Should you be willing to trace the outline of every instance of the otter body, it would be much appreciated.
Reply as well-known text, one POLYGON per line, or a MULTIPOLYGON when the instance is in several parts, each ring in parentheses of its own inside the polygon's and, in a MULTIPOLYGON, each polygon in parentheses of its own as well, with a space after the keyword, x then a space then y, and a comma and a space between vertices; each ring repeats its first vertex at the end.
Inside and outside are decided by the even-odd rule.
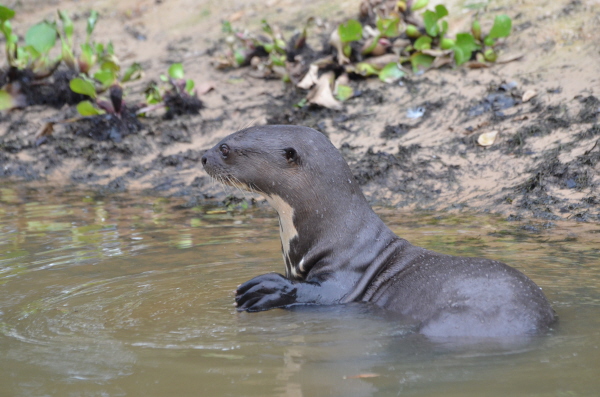
POLYGON ((556 318, 553 310, 539 287, 525 275, 508 265, 492 260, 444 255, 415 246, 394 234, 371 209, 343 157, 324 135, 310 128, 295 126, 262 126, 245 129, 228 136, 204 154, 202 162, 209 175, 224 183, 262 194, 278 212, 286 275, 271 273, 256 277, 237 288, 236 299, 238 310, 254 312, 298 304, 332 305, 358 301, 367 302, 412 318, 418 323, 420 332, 434 336, 506 336, 536 334, 546 331, 556 318))

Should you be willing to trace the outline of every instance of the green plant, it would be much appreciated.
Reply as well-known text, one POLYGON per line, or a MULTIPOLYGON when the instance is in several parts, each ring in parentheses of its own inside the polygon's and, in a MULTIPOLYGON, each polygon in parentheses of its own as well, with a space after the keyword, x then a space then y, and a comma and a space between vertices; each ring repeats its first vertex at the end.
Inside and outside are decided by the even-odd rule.
POLYGON ((150 83, 145 91, 145 97, 147 105, 137 111, 137 115, 145 115, 150 112, 163 108, 167 109, 166 117, 170 118, 175 115, 186 114, 197 114, 204 104, 197 97, 194 80, 185 78, 183 66, 180 62, 170 65, 167 75, 161 75, 160 79, 164 84, 160 85, 154 82, 150 83))
POLYGON ((308 26, 312 23, 312 19, 309 19, 300 33, 296 34, 287 45, 283 36, 277 31, 265 20, 261 20, 261 30, 267 35, 253 35, 247 32, 234 29, 229 21, 225 21, 222 25, 222 31, 227 35, 225 41, 228 47, 228 51, 219 61, 218 68, 237 67, 243 66, 251 64, 256 69, 262 73, 265 77, 275 76, 280 78, 284 81, 289 81, 289 76, 286 69, 286 62, 289 55, 288 50, 297 51, 302 49, 305 45, 308 26))
MULTIPOLYGON (((58 21, 42 21, 30 27, 26 32, 23 46, 19 46, 19 37, 14 33, 10 21, 15 15, 15 11, 0 5, 0 30, 5 38, 5 49, 9 69, 19 71, 5 74, 9 77, 8 83, 24 78, 17 87, 23 88, 23 84, 31 84, 28 75, 36 79, 43 79, 53 74, 58 68, 62 61, 70 71, 68 83, 73 92, 89 96, 92 102, 81 104, 77 108, 87 115, 92 112, 90 104, 96 101, 98 95, 116 84, 122 84, 141 77, 141 66, 136 63, 130 66, 120 78, 121 67, 118 59, 115 55, 112 43, 105 44, 92 42, 92 34, 98 20, 98 12, 91 10, 86 22, 86 34, 77 55, 74 46, 74 24, 67 13, 58 9, 58 21), (61 43, 61 51, 58 57, 52 58, 49 53, 55 46, 58 37, 61 43)), ((18 105, 23 106, 27 105, 23 100, 17 101, 21 90, 6 86, 1 92, 0 109, 10 109, 18 105)), ((47 81, 43 84, 53 84, 47 81)))
POLYGON ((13 31, 12 25, 10 21, 16 13, 11 9, 4 6, 0 6, 0 30, 3 34, 5 38, 5 52, 9 67, 13 67, 19 69, 31 69, 35 78, 40 78, 48 76, 58 65, 60 58, 56 59, 50 59, 49 52, 55 45, 57 33, 54 24, 49 22, 43 21, 32 26, 28 29, 25 35, 25 46, 18 46, 18 37, 13 31))
POLYGON ((350 56, 352 49, 350 43, 361 40, 362 39, 363 31, 362 25, 358 20, 351 19, 339 25, 337 30, 340 40, 342 44, 342 49, 343 53, 346 57, 350 56))
POLYGON ((138 63, 134 63, 124 72, 123 76, 119 77, 119 71, 115 71, 111 69, 101 69, 95 73, 91 78, 83 73, 70 81, 70 89, 76 93, 88 96, 91 99, 80 102, 77 106, 77 110, 81 116, 90 116, 104 114, 105 112, 119 114, 123 107, 123 102, 122 98, 123 94, 122 85, 130 81, 141 78, 142 74, 142 68, 138 63), (109 90, 109 101, 100 98, 100 95, 109 90))

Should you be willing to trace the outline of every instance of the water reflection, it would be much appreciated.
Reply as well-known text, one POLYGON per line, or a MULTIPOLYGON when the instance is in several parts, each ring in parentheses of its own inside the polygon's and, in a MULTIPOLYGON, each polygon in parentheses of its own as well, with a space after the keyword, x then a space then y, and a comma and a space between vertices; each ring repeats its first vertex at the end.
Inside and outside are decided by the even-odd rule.
POLYGON ((178 209, 176 200, 124 195, 104 197, 45 189, 36 190, 5 187, 0 190, 0 383, 6 395, 270 395, 293 396, 336 395, 491 395, 537 394, 542 395, 589 395, 600 388, 596 370, 600 364, 600 257, 598 225, 559 223, 534 234, 531 225, 507 222, 498 217, 442 214, 400 214, 382 209, 382 215, 395 231, 416 244, 447 253, 495 258, 517 266, 542 286, 562 319, 553 336, 524 341, 432 341, 414 333, 409 324, 390 314, 361 305, 275 310, 256 314, 236 313, 232 305, 235 286, 260 273, 283 270, 276 221, 268 209, 228 213, 218 208, 178 209))

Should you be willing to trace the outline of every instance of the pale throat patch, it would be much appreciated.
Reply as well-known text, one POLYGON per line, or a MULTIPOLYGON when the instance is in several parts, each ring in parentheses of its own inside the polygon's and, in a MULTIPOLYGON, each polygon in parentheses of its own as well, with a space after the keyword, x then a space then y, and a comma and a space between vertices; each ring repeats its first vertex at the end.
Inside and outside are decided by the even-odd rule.
POLYGON ((284 259, 287 269, 295 278, 298 274, 294 266, 292 266, 289 256, 290 247, 290 243, 293 238, 298 237, 298 233, 293 223, 294 209, 279 196, 275 195, 270 196, 266 195, 265 198, 274 209, 278 212, 280 224, 280 235, 283 251, 284 259))

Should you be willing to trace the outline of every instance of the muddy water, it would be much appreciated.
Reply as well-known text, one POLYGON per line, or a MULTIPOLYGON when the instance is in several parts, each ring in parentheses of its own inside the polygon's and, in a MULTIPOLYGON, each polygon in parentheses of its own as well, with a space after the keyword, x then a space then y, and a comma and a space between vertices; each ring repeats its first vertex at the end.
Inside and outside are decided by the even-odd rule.
POLYGON ((388 314, 359 305, 272 311, 256 314, 237 314, 232 305, 235 286, 255 275, 282 269, 276 219, 268 208, 230 213, 213 208, 180 209, 177 201, 130 195, 97 197, 78 192, 67 193, 50 190, 26 190, 8 186, 0 189, 0 395, 12 396, 320 396, 421 395, 476 396, 534 395, 539 396, 597 396, 600 385, 600 225, 564 223, 537 232, 530 226, 496 217, 438 214, 381 214, 396 232, 416 244, 447 253, 487 256, 514 264, 542 285, 561 318, 561 324, 548 336, 528 340, 460 341, 427 340, 388 314))

